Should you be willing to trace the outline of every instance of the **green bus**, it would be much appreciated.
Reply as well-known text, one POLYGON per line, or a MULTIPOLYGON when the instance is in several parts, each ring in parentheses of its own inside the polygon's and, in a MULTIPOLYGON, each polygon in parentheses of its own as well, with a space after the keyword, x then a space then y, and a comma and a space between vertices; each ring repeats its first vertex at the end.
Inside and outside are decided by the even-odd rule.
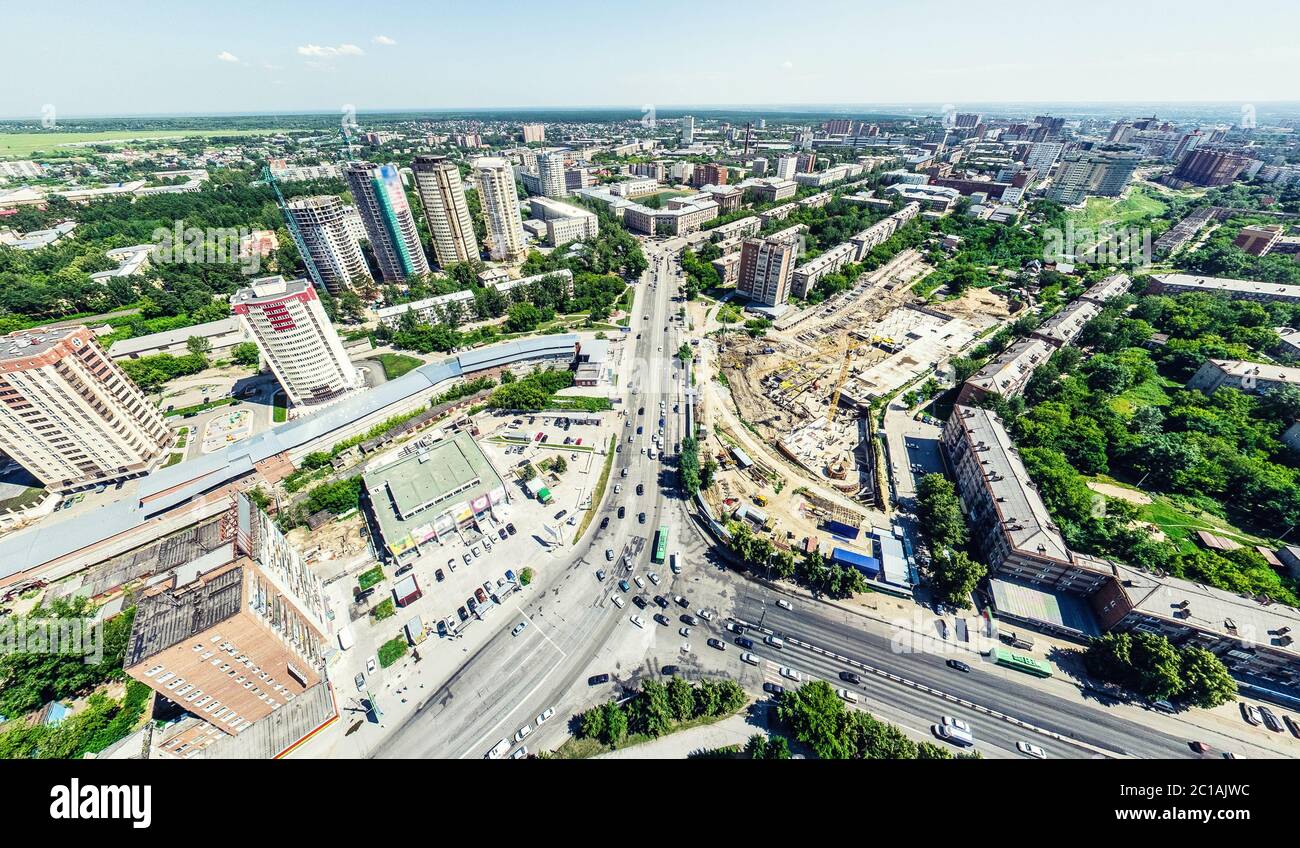
POLYGON ((990 659, 997 665, 1016 670, 1041 678, 1047 678, 1052 676, 1054 672, 1050 663, 1024 654, 1015 653, 1005 648, 994 646, 989 653, 990 659))
POLYGON ((669 529, 667 525, 663 525, 657 530, 655 546, 652 557, 653 562, 662 564, 666 559, 669 534, 669 529))

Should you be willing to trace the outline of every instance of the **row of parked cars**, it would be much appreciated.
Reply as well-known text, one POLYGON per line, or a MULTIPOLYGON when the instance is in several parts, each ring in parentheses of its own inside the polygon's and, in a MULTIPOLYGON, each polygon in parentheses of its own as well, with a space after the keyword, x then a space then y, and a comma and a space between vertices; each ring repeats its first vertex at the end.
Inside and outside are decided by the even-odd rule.
POLYGON ((1266 706, 1262 705, 1257 706, 1241 701, 1240 707, 1244 721, 1253 726, 1263 726, 1274 732, 1280 732, 1289 731, 1295 738, 1300 738, 1300 723, 1287 714, 1283 714, 1280 719, 1275 713, 1266 706))

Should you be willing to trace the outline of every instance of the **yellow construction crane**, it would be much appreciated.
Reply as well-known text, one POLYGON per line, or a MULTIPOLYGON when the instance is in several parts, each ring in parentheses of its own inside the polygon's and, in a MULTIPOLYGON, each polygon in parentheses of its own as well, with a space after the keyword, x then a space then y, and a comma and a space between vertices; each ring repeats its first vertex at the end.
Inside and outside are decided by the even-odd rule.
POLYGON ((871 343, 849 336, 844 347, 842 364, 831 395, 827 414, 828 424, 832 423, 835 415, 843 386, 847 378, 852 352, 858 348, 871 343))

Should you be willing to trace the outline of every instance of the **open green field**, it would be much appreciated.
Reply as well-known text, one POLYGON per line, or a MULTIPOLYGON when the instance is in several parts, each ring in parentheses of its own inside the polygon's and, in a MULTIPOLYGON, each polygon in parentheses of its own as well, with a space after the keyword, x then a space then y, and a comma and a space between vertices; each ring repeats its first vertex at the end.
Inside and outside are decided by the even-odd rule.
POLYGON ((13 159, 29 159, 39 152, 47 156, 74 155, 79 148, 66 146, 89 142, 112 144, 121 144, 131 141, 158 139, 180 139, 201 136, 206 138, 273 134, 279 130, 269 128, 254 130, 192 130, 188 131, 154 130, 92 132, 64 132, 0 133, 0 158, 13 159))
POLYGON ((386 378, 390 380, 395 379, 424 364, 422 360, 403 354, 385 353, 378 356, 382 365, 386 378))
POLYGON ((1125 227, 1159 216, 1167 207, 1163 201, 1151 195, 1145 187, 1135 185, 1124 198, 1088 197, 1084 210, 1071 210, 1067 215, 1075 228, 1097 229, 1104 224, 1114 227, 1125 227))
POLYGON ((1141 406, 1169 406, 1171 402, 1168 390, 1178 388, 1181 384, 1158 375, 1133 387, 1110 400, 1111 407, 1121 415, 1130 416, 1141 406))

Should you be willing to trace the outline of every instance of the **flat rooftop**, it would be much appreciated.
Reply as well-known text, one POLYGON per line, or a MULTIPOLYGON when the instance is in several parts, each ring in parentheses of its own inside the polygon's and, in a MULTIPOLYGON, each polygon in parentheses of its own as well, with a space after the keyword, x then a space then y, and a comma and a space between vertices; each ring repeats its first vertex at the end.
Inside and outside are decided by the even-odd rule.
POLYGON ((989 581, 995 607, 999 614, 1068 629, 1090 636, 1100 636, 1100 630, 1085 599, 1065 592, 1057 592, 1004 577, 992 577, 989 581))
POLYGON ((32 357, 46 352, 79 329, 79 325, 31 329, 16 332, 0 338, 0 361, 32 357))
POLYGON ((1171 273, 1154 275, 1153 279, 1164 285, 1183 289, 1246 295, 1258 295, 1300 300, 1300 286, 1226 278, 1208 277, 1185 274, 1171 273))
POLYGON ((142 599, 138 605, 123 667, 130 668, 167 649, 234 616, 240 610, 242 603, 243 567, 235 567, 199 585, 169 590, 142 599))

